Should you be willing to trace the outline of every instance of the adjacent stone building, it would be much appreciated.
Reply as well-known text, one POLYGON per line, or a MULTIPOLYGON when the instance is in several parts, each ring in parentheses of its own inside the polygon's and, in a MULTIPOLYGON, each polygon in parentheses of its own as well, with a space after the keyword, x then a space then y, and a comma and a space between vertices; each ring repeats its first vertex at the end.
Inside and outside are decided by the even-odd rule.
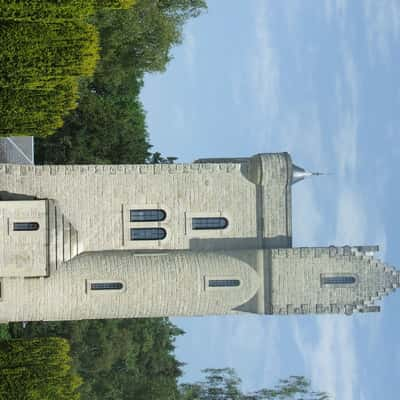
POLYGON ((293 164, 288 153, 275 154, 259 154, 249 158, 231 159, 203 159, 191 164, 125 165, 81 165, 47 166, 0 164, 0 321, 70 320, 96 318, 116 318, 258 313, 263 314, 345 313, 379 311, 376 301, 400 285, 400 272, 373 258, 376 246, 359 246, 304 248, 292 248, 291 203, 292 184, 311 174, 293 164))

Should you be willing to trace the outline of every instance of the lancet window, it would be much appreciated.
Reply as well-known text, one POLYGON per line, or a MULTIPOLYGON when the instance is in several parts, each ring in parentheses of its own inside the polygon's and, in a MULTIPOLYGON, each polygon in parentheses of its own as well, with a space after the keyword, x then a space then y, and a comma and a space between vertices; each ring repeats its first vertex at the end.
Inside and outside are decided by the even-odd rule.
POLYGON ((166 219, 166 213, 164 210, 160 209, 132 209, 134 210, 130 210, 130 222, 149 222, 162 221, 166 219))
POLYGON ((93 290, 97 291, 104 290, 122 290, 124 286, 122 282, 92 282, 90 285, 90 289, 93 290))
POLYGON ((356 277, 352 275, 325 275, 321 276, 321 284, 324 285, 337 285, 341 286, 352 285, 356 283, 356 277))
POLYGON ((37 231, 39 228, 39 224, 36 222, 14 222, 13 226, 13 230, 16 231, 37 231))
POLYGON ((240 280, 236 279, 211 279, 213 280, 208 280, 208 286, 211 287, 236 287, 240 286, 240 280))
POLYGON ((195 230, 204 230, 223 229, 227 228, 228 224, 228 220, 226 218, 222 217, 196 217, 192 219, 192 229, 195 230))
POLYGON ((132 228, 130 231, 131 236, 131 240, 161 240, 165 238, 166 236, 166 230, 162 228, 132 228))

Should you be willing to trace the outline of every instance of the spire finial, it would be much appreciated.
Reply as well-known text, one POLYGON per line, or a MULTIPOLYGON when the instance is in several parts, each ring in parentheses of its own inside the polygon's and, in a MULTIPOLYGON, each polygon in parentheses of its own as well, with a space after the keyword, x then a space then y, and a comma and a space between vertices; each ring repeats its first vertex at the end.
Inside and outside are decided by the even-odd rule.
POLYGON ((294 164, 292 164, 292 184, 294 184, 308 177, 313 176, 331 175, 330 173, 316 172, 314 172, 308 171, 294 164))

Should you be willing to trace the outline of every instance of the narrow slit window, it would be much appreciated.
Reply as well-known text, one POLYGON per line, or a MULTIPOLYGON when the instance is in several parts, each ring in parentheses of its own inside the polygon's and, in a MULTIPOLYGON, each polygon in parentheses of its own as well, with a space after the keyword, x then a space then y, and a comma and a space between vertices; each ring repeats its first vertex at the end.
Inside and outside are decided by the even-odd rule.
POLYGON ((134 210, 130 210, 130 222, 149 222, 162 221, 166 219, 166 213, 164 210, 160 209, 132 209, 134 210))
POLYGON ((192 219, 192 229, 195 230, 206 230, 219 229, 223 229, 227 228, 228 224, 228 220, 226 218, 222 217, 196 217, 192 219))
POLYGON ((90 289, 95 291, 108 290, 122 290, 124 286, 123 283, 119 282, 93 282, 91 283, 90 284, 90 289))
POLYGON ((132 228, 130 231, 131 236, 131 240, 161 240, 165 238, 166 236, 166 230, 162 228, 132 228))
POLYGON ((334 275, 330 276, 322 276, 321 279, 321 284, 324 285, 341 285, 339 286, 346 285, 352 285, 356 283, 356 277, 352 275, 334 275))
POLYGON ((208 281, 208 286, 211 287, 236 287, 240 286, 240 280, 236 279, 214 279, 208 281))
POLYGON ((14 222, 13 226, 13 230, 16 231, 37 231, 39 228, 39 224, 36 222, 14 222))

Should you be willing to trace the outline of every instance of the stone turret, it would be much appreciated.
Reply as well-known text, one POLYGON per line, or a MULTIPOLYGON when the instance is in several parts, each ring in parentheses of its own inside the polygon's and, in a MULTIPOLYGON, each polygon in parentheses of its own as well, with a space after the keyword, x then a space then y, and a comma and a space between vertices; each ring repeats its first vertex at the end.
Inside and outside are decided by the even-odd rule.
POLYGON ((2 308, 2 317, 8 321, 31 320, 69 320, 99 318, 118 318, 230 314, 237 306, 251 299, 260 288, 259 276, 250 265, 253 257, 248 251, 228 252, 219 252, 175 251, 162 254, 137 254, 131 251, 87 252, 63 264, 51 278, 9 282, 4 293, 4 300, 8 306, 2 308))

